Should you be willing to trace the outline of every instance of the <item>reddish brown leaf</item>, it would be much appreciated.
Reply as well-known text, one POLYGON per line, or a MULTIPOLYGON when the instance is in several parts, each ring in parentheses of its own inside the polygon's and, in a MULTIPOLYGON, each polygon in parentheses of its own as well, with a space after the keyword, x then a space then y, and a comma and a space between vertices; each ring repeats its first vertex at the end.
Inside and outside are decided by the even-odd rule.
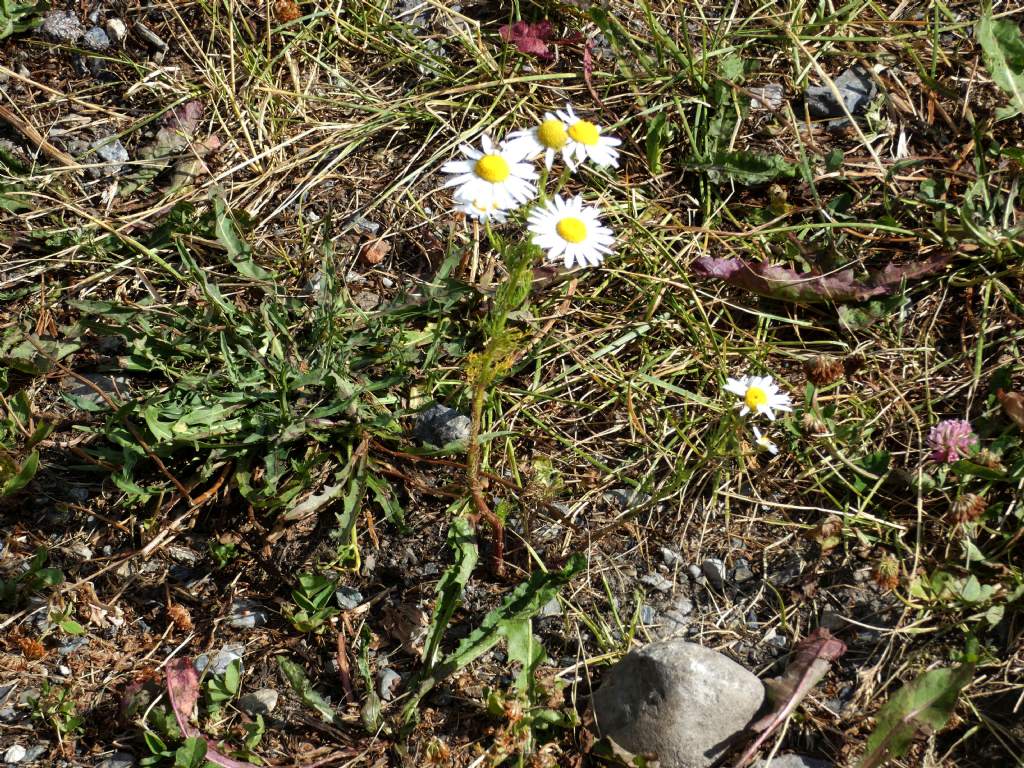
POLYGON ((552 58, 547 41, 552 37, 553 28, 550 22, 545 20, 533 23, 521 21, 500 27, 499 34, 504 41, 516 47, 521 53, 534 55, 544 60, 548 60, 552 58))
POLYGON ((164 116, 162 122, 164 127, 174 131, 178 131, 190 135, 195 133, 204 112, 204 104, 198 100, 190 100, 168 111, 164 116))
POLYGON ((199 676, 190 658, 181 657, 171 660, 167 666, 166 678, 169 698, 182 734, 186 737, 202 737, 207 743, 206 760, 224 768, 257 768, 252 763, 235 760, 222 754, 215 749, 211 740, 205 737, 190 721, 191 714, 199 698, 200 692, 199 676))
POLYGON ((773 708, 763 717, 750 726, 751 730, 761 734, 744 753, 736 764, 735 768, 742 768, 749 763, 760 747, 775 730, 780 727, 800 703, 830 669, 831 662, 841 657, 846 652, 846 646, 841 640, 834 638, 827 629, 819 627, 797 645, 792 660, 780 677, 765 682, 773 708))
POLYGON ((800 303, 810 303, 827 301, 842 302, 860 302, 888 295, 898 288, 904 280, 912 280, 938 273, 950 263, 953 254, 943 253, 922 261, 898 265, 889 265, 865 281, 858 280, 852 269, 844 269, 831 274, 799 273, 791 268, 759 262, 750 263, 738 258, 720 258, 705 256, 698 258, 694 265, 694 271, 698 276, 717 278, 737 287, 771 298, 800 303))

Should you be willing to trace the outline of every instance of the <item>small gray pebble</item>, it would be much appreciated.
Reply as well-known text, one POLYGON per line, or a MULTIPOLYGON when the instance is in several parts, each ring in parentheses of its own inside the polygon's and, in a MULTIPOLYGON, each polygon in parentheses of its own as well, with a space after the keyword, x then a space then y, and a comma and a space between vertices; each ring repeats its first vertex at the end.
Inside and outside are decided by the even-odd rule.
POLYGON ((13 707, 5 707, 0 710, 0 722, 12 722, 18 718, 18 714, 13 707))
POLYGON ((263 688, 246 694, 239 699, 238 704, 239 708, 252 715, 269 715, 276 707, 280 696, 276 690, 268 688, 263 688))
POLYGON ((97 51, 105 51, 110 48, 111 42, 106 32, 101 27, 92 27, 84 36, 82 40, 83 45, 88 48, 97 51))
POLYGON ((11 683, 11 684, 0 686, 0 704, 4 703, 10 694, 14 691, 16 687, 16 683, 11 683))
POLYGON ((244 652, 244 646, 237 644, 227 644, 220 649, 215 655, 211 663, 211 671, 215 674, 223 674, 227 669, 229 665, 235 661, 241 662, 244 652))
POLYGON ((260 603, 243 599, 237 599, 232 602, 228 619, 229 626, 239 629, 249 629, 266 624, 268 618, 266 610, 260 603))
POLYGON ((134 768, 136 761, 132 754, 123 752, 116 752, 98 764, 95 768, 134 768))
POLYGON ((84 36, 85 30, 75 13, 58 10, 53 10, 46 15, 41 26, 43 32, 54 40, 61 43, 74 44, 84 36))
POLYGON ((90 560, 93 556, 93 551, 84 542, 74 542, 67 548, 72 552, 83 560, 90 560))
POLYGON ((660 549, 661 556, 666 565, 673 568, 683 565, 683 557, 677 552, 667 547, 662 546, 660 549))
POLYGON ((877 85, 869 73, 858 65, 845 71, 834 79, 834 83, 842 99, 843 105, 838 101, 829 85, 812 85, 805 88, 804 97, 809 115, 813 118, 842 118, 838 122, 844 124, 846 111, 853 115, 863 114, 877 92, 877 85))
POLYGON ((691 578, 695 580, 702 576, 701 569, 697 566, 693 564, 687 566, 687 570, 691 578))
POLYGON ((665 592, 671 592, 674 586, 673 582, 659 573, 648 573, 639 579, 642 583, 658 591, 665 592))
POLYGON ((739 558, 733 571, 733 580, 737 583, 743 583, 752 579, 754 575, 747 560, 742 558, 739 558))
POLYGON ((725 569, 722 560, 715 558, 706 558, 702 564, 701 570, 711 587, 717 590, 721 590, 724 586, 725 574, 725 569))
POLYGON ((652 607, 648 605, 642 605, 640 612, 640 621, 644 624, 649 626, 655 624, 658 619, 657 611, 652 607))
POLYGON ((104 167, 95 170, 108 175, 114 175, 120 172, 124 164, 130 159, 127 151, 120 140, 113 137, 106 137, 92 142, 91 147, 96 150, 97 159, 103 163, 104 167))
POLYGON ((26 762, 30 762, 36 760, 49 750, 49 746, 44 744, 37 744, 27 749, 25 753, 24 760, 26 762))
POLYGON ((557 597, 553 597, 541 607, 538 616, 541 618, 547 618, 561 616, 563 612, 561 605, 557 597))
POLYGON ((469 417, 452 408, 439 404, 434 404, 419 414, 413 434, 421 441, 438 447, 442 447, 454 443, 458 444, 468 440, 471 426, 471 421, 469 417))
POLYGON ((401 682, 401 676, 391 668, 385 668, 378 673, 378 692, 382 701, 389 701, 393 699, 401 682))
POLYGON ((364 599, 362 594, 358 590, 348 587, 341 587, 335 591, 336 603, 344 610, 352 610, 362 603, 364 599))
POLYGON ((5 763, 10 764, 17 764, 22 762, 26 759, 27 749, 19 744, 14 744, 5 751, 3 758, 5 763))
POLYGON ((750 768, 834 768, 833 764, 829 762, 790 753, 791 754, 778 755, 770 760, 762 759, 753 764, 750 768))
POLYGON ((753 86, 748 89, 751 95, 751 100, 750 104, 751 110, 758 111, 774 111, 781 108, 784 98, 784 89, 782 85, 777 83, 772 83, 759 86, 753 86))

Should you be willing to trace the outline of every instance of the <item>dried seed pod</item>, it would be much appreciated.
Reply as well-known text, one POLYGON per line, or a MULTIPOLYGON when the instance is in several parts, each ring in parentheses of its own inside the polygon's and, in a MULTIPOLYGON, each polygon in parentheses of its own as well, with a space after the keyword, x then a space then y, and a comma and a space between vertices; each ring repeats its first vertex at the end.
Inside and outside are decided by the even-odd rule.
POLYGON ((1024 430, 1024 394, 1017 392, 1006 392, 1001 388, 996 391, 997 397, 1003 408, 1004 413, 1020 428, 1024 430))
POLYGON ((874 574, 874 579, 880 588, 887 590, 894 590, 899 584, 899 563, 897 559, 890 555, 886 555, 880 560, 875 569, 874 574))
POLYGON ((972 457, 973 461, 978 464, 996 470, 1006 470, 1001 460, 1001 456, 986 448, 980 448, 972 457))
POLYGON ((177 628, 183 631, 190 631, 193 627, 193 625, 189 611, 185 606, 177 603, 170 603, 167 608, 167 613, 169 618, 177 628))
POLYGON ((865 366, 867 361, 866 356, 860 352, 855 352, 845 357, 842 364, 846 378, 851 378, 865 366))
POLYGON ((32 661, 44 658, 47 654, 45 646, 39 641, 33 638, 23 637, 17 637, 16 641, 25 659, 32 661))
POLYGON ((970 522, 979 519, 985 512, 987 508, 987 503, 984 498, 976 494, 971 493, 967 493, 955 500, 951 506, 951 515, 954 521, 959 524, 970 522))
POLYGON ((823 435, 828 433, 828 428, 824 421, 813 411, 805 411, 801 418, 801 427, 806 434, 813 435, 823 435))
POLYGON ((835 358, 825 355, 818 355, 804 362, 804 370, 808 380, 818 387, 825 386, 839 380, 844 374, 843 364, 835 358))
POLYGON ((276 0, 273 7, 275 17, 279 22, 286 23, 299 18, 301 14, 300 10, 297 4, 294 0, 276 0))

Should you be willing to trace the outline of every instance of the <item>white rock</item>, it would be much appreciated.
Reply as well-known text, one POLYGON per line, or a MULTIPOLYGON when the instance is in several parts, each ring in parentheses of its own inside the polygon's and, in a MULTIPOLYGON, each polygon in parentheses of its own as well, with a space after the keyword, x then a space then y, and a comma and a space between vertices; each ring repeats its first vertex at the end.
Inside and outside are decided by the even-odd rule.
POLYGON ((112 18, 106 21, 105 27, 107 35, 113 43, 120 43, 127 37, 127 29, 126 24, 120 19, 116 18, 112 18))
POLYGON ((769 761, 765 759, 761 759, 752 765, 752 768, 833 768, 833 764, 826 761, 821 760, 791 753, 777 756, 769 761))
POLYGON ((652 644, 629 654, 607 673, 592 702, 596 726, 602 736, 608 736, 631 753, 656 753, 661 768, 707 768, 733 746, 765 702, 765 688, 757 677, 722 654, 695 644, 679 640, 669 640, 652 644))
POLYGON ((276 708, 279 698, 279 694, 275 689, 265 688, 254 691, 243 696, 238 700, 238 706, 245 711, 252 715, 266 715, 271 713, 276 708))
POLYGON ((5 751, 4 756, 4 761, 9 764, 17 764, 24 760, 27 752, 25 748, 18 744, 14 744, 5 751))

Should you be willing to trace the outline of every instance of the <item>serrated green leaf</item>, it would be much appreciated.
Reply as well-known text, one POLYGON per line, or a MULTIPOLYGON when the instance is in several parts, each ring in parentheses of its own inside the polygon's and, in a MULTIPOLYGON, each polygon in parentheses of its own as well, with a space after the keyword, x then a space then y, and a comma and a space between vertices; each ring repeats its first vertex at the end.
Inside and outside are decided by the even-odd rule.
POLYGON ((781 178, 793 178, 797 173, 798 167, 781 156, 748 151, 732 151, 716 153, 711 162, 703 167, 711 181, 715 183, 730 181, 744 185, 752 185, 763 184, 781 178))
POLYGON ((584 556, 577 554, 572 556, 562 570, 554 572, 537 571, 532 574, 529 580, 518 585, 503 601, 501 605, 488 613, 479 626, 460 642, 458 646, 439 663, 422 675, 403 712, 403 720, 408 723, 417 716, 419 702, 436 683, 471 663, 507 636, 510 631, 516 633, 521 632, 523 621, 528 621, 539 612, 541 607, 550 600, 578 573, 585 568, 587 561, 584 556))

